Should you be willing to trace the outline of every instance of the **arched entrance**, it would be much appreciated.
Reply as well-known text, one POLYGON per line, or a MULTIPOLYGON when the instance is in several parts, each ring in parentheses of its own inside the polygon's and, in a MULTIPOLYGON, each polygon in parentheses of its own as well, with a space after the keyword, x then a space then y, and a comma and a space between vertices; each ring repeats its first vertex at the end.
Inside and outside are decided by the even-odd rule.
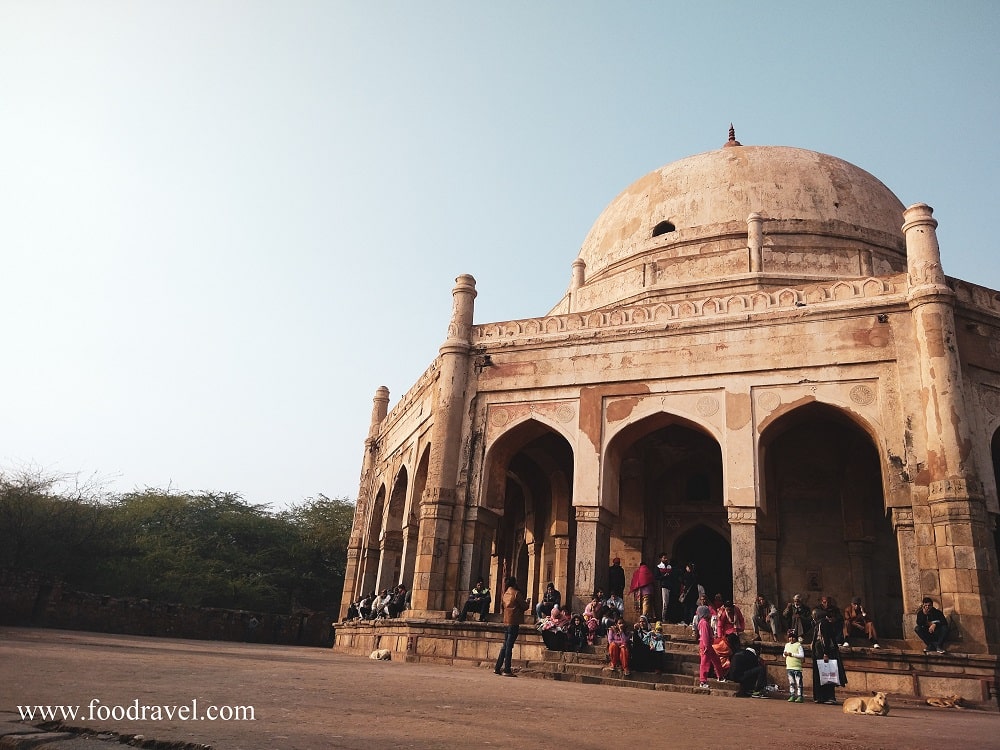
MULTIPOLYGON (((705 588, 714 587, 710 593, 732 591, 732 566, 729 540, 719 530, 728 529, 728 519, 723 502, 723 469, 721 448, 716 440, 697 425, 671 414, 661 413, 650 416, 627 427, 610 442, 607 453, 608 472, 617 478, 619 514, 611 529, 611 554, 620 556, 628 578, 642 561, 653 567, 662 552, 669 553, 682 570, 684 563, 694 562, 697 570, 712 570, 705 588)), ((679 607, 675 615, 682 617, 679 607)))
POLYGON ((481 575, 488 575, 497 600, 507 576, 514 575, 527 596, 537 602, 547 582, 552 581, 562 594, 564 602, 571 600, 573 594, 575 557, 573 547, 576 531, 576 523, 572 507, 573 459, 572 449, 565 438, 538 421, 529 420, 516 426, 496 441, 488 453, 485 506, 495 514, 493 528, 488 525, 489 514, 482 514, 470 574, 472 580, 481 575))
POLYGON ((783 604, 799 593, 810 607, 816 605, 823 594, 833 596, 841 609, 855 596, 861 596, 873 613, 880 636, 902 637, 903 604, 897 540, 886 513, 880 459, 872 438, 841 410, 822 404, 810 404, 784 415, 766 429, 761 440, 765 481, 765 509, 758 519, 758 548, 764 551, 760 568, 761 591, 783 604), (763 562, 774 549, 773 567, 763 562))

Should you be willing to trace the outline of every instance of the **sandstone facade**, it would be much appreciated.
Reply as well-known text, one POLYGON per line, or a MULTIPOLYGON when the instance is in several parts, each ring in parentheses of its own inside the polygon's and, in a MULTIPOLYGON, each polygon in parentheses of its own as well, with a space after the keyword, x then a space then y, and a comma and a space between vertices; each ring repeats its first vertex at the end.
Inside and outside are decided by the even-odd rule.
POLYGON ((388 390, 376 390, 349 553, 343 608, 361 593, 405 582, 412 590, 413 617, 444 618, 483 574, 498 596, 504 576, 515 574, 535 600, 551 579, 577 611, 606 579, 610 559, 618 555, 628 573, 665 551, 679 562, 694 561, 708 592, 731 595, 747 614, 758 591, 782 605, 798 592, 814 605, 826 593, 843 605, 858 594, 874 609, 880 635, 909 638, 920 598, 930 594, 952 618, 965 652, 1000 651, 997 468, 1000 457, 1000 292, 944 276, 931 208, 921 203, 907 208, 869 173, 837 158, 795 148, 741 146, 732 135, 725 147, 667 165, 631 185, 600 215, 572 266, 569 289, 548 313, 537 318, 473 324, 475 279, 458 276, 446 339, 427 371, 390 411, 388 390))

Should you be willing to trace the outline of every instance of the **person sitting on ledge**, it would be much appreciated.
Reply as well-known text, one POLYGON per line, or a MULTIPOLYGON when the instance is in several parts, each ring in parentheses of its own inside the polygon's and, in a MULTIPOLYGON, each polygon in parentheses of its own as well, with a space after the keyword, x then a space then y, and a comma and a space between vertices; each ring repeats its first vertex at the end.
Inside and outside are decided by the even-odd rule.
POLYGON ((484 579, 481 576, 477 581, 462 609, 457 619, 460 622, 464 622, 470 613, 478 613, 480 622, 486 619, 492 602, 492 597, 489 587, 485 585, 484 579))
POLYGON ((408 608, 408 596, 406 586, 400 583, 392 594, 389 602, 385 605, 384 610, 388 618, 399 618, 403 612, 408 608))
POLYGON ((567 638, 566 629, 570 626, 571 620, 568 613, 564 613, 556 604, 538 626, 542 635, 543 641, 547 649, 554 651, 567 651, 567 638))
POLYGON ((924 597, 916 618, 916 625, 915 632, 924 642, 926 647, 923 653, 946 654, 943 645, 948 635, 948 622, 943 612, 935 607, 933 601, 930 597, 924 597))
POLYGON ((535 611, 538 621, 542 620, 545 616, 549 615, 553 607, 561 605, 561 595, 559 591, 555 589, 553 582, 548 582, 541 601, 536 604, 535 611))
POLYGON ((875 626, 863 605, 860 597, 854 597, 851 604, 846 607, 843 612, 844 622, 844 641, 841 647, 850 647, 849 639, 851 635, 855 635, 859 632, 869 638, 874 649, 880 648, 877 638, 875 626))

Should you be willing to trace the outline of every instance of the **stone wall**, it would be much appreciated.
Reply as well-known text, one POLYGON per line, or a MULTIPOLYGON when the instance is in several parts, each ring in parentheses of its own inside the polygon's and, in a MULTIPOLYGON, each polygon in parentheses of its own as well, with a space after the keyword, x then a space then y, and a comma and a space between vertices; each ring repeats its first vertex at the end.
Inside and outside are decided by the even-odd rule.
POLYGON ((329 647, 333 644, 332 615, 325 612, 304 612, 287 615, 214 608, 197 607, 140 599, 103 596, 67 588, 62 581, 38 573, 0 568, 0 624, 139 635, 329 647))

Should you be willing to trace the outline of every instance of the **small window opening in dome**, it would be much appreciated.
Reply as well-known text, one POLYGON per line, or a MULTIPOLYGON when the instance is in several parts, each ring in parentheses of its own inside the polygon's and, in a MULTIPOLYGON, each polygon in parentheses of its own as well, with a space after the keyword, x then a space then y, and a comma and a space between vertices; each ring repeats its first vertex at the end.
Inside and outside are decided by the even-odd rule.
POLYGON ((676 228, 672 222, 664 220, 657 224, 652 231, 651 237, 659 236, 671 232, 675 231, 676 228))

